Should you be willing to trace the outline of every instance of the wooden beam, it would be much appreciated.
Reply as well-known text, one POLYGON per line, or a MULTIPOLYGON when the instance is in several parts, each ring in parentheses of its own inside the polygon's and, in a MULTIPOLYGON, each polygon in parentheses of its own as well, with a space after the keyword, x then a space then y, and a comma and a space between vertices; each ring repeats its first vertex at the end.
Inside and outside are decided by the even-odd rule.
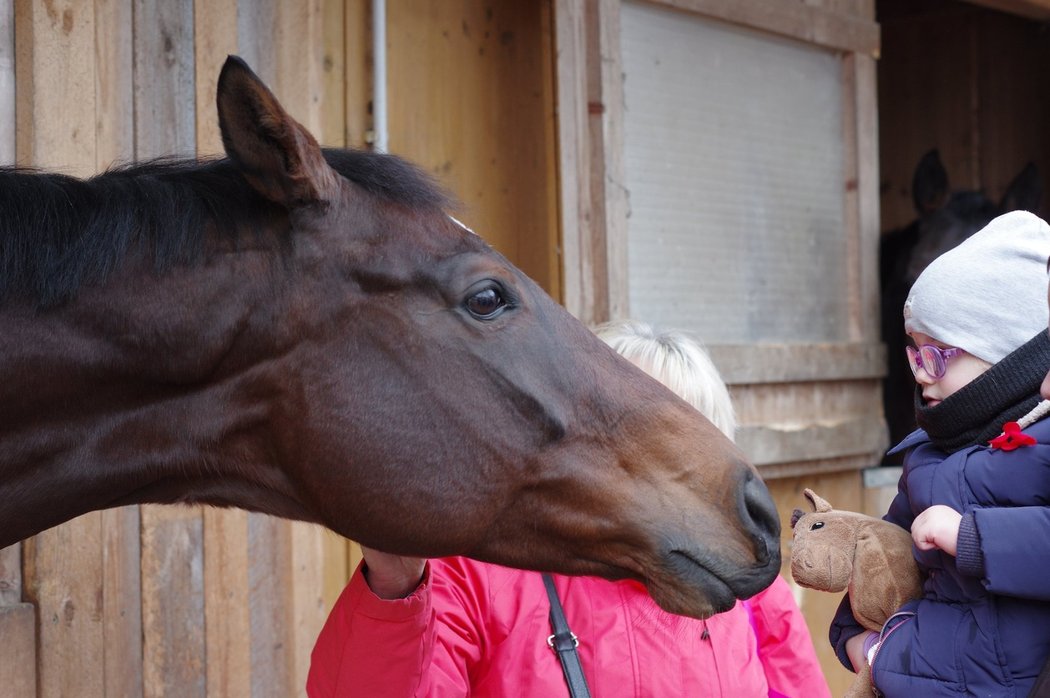
POLYGON ((841 13, 799 2, 759 0, 650 0, 655 3, 734 24, 775 34, 831 49, 877 57, 880 51, 880 29, 875 20, 841 13))
POLYGON ((594 287, 592 283, 594 259, 589 243, 597 234, 591 197, 588 125, 586 13, 583 0, 554 0, 555 38, 555 62, 557 105, 559 209, 562 258, 562 302, 569 311, 586 324, 595 323, 594 287))
MULTIPOLYGON (((26 602, 13 605, 0 605, 0 636, 3 640, 3 647, 0 653, 0 685, 4 695, 18 697, 37 696, 36 673, 36 654, 35 633, 36 617, 34 607, 26 602)), ((71 693, 67 695, 86 695, 77 693, 71 693)))
POLYGON ((15 123, 15 72, 14 11, 13 0, 0 0, 0 165, 11 165, 15 163, 15 146, 16 142, 15 123))
POLYGON ((21 548, 21 544, 15 544, 0 550, 0 606, 8 606, 20 603, 22 599, 21 548))
POLYGON ((813 424, 800 428, 771 424, 740 427, 737 431, 737 443, 752 462, 758 465, 781 463, 796 463, 853 456, 865 456, 869 465, 875 464, 888 445, 888 439, 885 429, 878 430, 870 415, 861 415, 837 422, 813 424))
POLYGON ((1050 0, 964 0, 972 4, 1042 22, 1050 21, 1050 0))
POLYGON ((630 317, 627 249, 628 245, 628 207, 624 160, 624 104, 622 52, 620 46, 620 14, 621 0, 597 0, 600 17, 598 23, 598 60, 600 95, 591 95, 601 107, 600 113, 593 116, 599 121, 604 164, 603 175, 606 271, 605 283, 607 288, 609 319, 626 319, 630 317))
POLYGON ((885 375, 885 345, 870 343, 712 345, 706 348, 724 380, 731 385, 878 379, 885 375))

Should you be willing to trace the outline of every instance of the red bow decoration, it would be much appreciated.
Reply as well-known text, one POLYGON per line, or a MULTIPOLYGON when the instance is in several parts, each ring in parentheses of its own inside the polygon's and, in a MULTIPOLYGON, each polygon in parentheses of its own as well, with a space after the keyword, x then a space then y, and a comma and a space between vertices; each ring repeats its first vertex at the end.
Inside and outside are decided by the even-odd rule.
POLYGON ((1004 451, 1011 451, 1023 446, 1035 445, 1037 442, 1035 438, 1029 435, 1022 433, 1020 425, 1016 422, 1008 422, 1003 425, 1003 433, 989 442, 991 447, 1000 449, 1004 451))

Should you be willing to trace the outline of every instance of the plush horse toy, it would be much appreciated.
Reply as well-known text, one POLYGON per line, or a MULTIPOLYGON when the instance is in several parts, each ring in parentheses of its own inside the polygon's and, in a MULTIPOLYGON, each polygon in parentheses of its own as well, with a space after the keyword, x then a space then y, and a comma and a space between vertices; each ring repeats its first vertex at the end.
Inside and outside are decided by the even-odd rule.
MULTIPOLYGON (((791 557, 791 574, 799 585, 821 591, 838 592, 847 589, 854 618, 867 629, 880 632, 886 620, 907 601, 921 596, 921 576, 912 554, 912 539, 908 531, 888 521, 854 512, 834 510, 829 503, 807 488, 803 492, 815 510, 808 514, 796 509, 792 517, 793 539, 791 557)), ((856 698, 875 696, 869 668, 865 662, 845 697, 856 698)))

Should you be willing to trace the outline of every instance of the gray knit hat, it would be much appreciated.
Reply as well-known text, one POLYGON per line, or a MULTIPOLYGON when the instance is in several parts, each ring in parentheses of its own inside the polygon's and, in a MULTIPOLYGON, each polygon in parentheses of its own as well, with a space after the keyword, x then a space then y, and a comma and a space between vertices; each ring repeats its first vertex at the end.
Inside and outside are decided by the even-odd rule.
POLYGON ((954 248, 936 258, 920 275, 913 286, 904 307, 905 328, 910 332, 919 332, 946 344, 961 348, 972 355, 994 364, 1030 340, 1038 333, 1047 331, 1047 264, 1050 257, 1050 226, 1037 216, 1025 211, 1014 211, 995 218, 988 225, 954 248))

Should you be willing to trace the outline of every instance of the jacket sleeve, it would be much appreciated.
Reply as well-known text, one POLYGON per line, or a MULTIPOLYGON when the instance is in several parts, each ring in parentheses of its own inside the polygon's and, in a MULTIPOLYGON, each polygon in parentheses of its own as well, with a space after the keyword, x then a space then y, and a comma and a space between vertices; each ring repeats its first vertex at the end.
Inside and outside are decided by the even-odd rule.
POLYGON ((769 588, 752 597, 749 601, 758 647, 759 655, 770 689, 786 696, 803 696, 815 698, 831 698, 831 693, 819 663, 808 628, 787 582, 779 574, 769 588))
POLYGON ((306 690, 310 698, 340 698, 352 696, 394 697, 469 694, 469 668, 480 656, 479 619, 486 593, 483 574, 468 566, 459 566, 453 561, 433 560, 428 562, 424 579, 414 593, 405 599, 382 600, 370 590, 359 566, 334 607, 314 646, 306 690))
POLYGON ((992 593, 1046 601, 1050 599, 1050 586, 1046 581, 1050 575, 1050 506, 1027 506, 1023 507, 976 509, 973 513, 980 549, 984 559, 984 586, 992 593))

